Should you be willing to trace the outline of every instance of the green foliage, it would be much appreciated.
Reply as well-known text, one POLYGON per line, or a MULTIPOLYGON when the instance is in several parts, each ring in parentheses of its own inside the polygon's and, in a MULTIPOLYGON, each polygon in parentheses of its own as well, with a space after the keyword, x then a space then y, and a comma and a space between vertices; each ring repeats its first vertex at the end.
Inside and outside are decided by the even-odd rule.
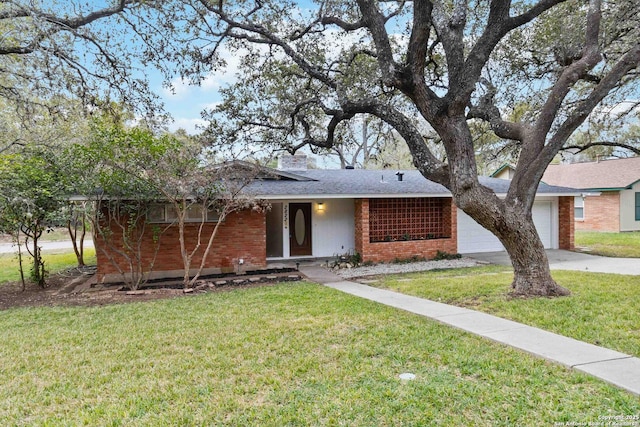
POLYGON ((459 254, 451 254, 445 251, 438 250, 436 254, 433 258, 433 260, 449 260, 460 259, 462 256, 459 254))
POLYGON ((396 264, 406 264, 416 262, 421 262, 426 261, 426 258, 422 256, 417 255, 413 255, 411 256, 406 258, 402 258, 396 257, 392 262, 396 264))
POLYGON ((160 163, 163 158, 174 156, 180 149, 180 143, 169 135, 155 136, 151 130, 142 128, 127 128, 120 124, 110 123, 108 117, 93 121, 91 139, 86 143, 73 145, 68 151, 68 157, 72 162, 69 166, 69 170, 76 173, 77 191, 82 194, 93 195, 97 192, 105 193, 111 198, 133 199, 144 198, 151 199, 158 196, 158 191, 144 174, 145 170, 161 167, 160 163))
MULTIPOLYGON (((12 235, 15 241, 24 244, 33 261, 30 270, 30 277, 38 286, 46 287, 46 271, 38 241, 44 232, 50 229, 53 225, 61 220, 65 197, 68 186, 68 181, 59 167, 58 159, 49 151, 36 148, 26 149, 19 153, 0 156, 0 231, 12 235)), ((22 261, 19 268, 22 272, 22 261)))
POLYGON ((349 252, 342 254, 336 255, 335 261, 329 267, 334 267, 338 266, 343 263, 348 263, 354 266, 359 266, 362 260, 360 252, 349 252))
POLYGON ((142 245, 148 227, 147 212, 152 203, 161 197, 161 193, 146 172, 155 168, 165 170, 160 163, 164 157, 173 157, 182 148, 177 140, 168 135, 157 136, 149 129, 140 127, 130 128, 123 125, 119 116, 104 114, 94 119, 91 125, 91 136, 88 141, 68 147, 66 157, 69 161, 66 169, 73 178, 75 192, 95 201, 95 213, 90 217, 99 247, 106 259, 113 264, 120 273, 124 282, 132 289, 136 289, 148 280, 148 275, 154 263, 145 261, 145 250, 157 251, 162 230, 151 229, 154 248, 149 248, 142 245), (130 266, 126 270, 121 268, 121 262, 130 266))
POLYGON ((638 397, 583 374, 417 316, 313 284, 295 283, 150 302, 94 307, 15 309, 0 313, 0 367, 0 417, 5 425, 75 425, 125 425, 325 426, 335 425, 364 426, 529 426, 597 422, 603 414, 635 415, 640 411, 638 397), (417 379, 405 382, 397 377, 404 372, 413 372, 417 379))

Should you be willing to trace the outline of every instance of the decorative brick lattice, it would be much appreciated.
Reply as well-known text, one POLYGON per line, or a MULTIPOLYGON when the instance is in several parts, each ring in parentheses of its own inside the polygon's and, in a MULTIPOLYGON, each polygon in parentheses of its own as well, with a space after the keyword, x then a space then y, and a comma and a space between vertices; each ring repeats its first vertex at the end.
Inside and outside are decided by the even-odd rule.
POLYGON ((395 198, 391 199, 369 199, 369 239, 371 243, 379 242, 442 239, 451 237, 451 204, 449 199, 441 198, 395 198))

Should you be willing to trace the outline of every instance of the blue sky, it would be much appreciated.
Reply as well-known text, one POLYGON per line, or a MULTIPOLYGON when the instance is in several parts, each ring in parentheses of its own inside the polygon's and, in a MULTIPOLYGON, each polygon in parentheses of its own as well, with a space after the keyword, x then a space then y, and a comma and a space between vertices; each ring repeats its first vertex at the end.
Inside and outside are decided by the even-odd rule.
POLYGON ((192 134, 198 132, 196 126, 205 124, 201 117, 201 113, 204 109, 213 108, 220 102, 221 98, 218 91, 221 86, 233 82, 236 71, 236 61, 229 56, 227 69, 222 72, 213 72, 204 80, 200 86, 191 85, 178 79, 172 81, 173 91, 163 86, 162 76, 154 70, 149 70, 149 77, 152 89, 161 99, 165 106, 165 110, 172 115, 173 122, 168 125, 170 132, 181 128, 192 134))

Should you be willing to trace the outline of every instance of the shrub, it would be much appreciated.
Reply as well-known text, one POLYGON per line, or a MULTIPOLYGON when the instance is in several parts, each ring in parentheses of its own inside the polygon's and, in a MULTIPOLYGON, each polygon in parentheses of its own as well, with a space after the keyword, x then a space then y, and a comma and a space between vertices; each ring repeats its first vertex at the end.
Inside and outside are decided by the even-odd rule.
POLYGON ((445 251, 442 251, 438 250, 436 254, 433 259, 433 260, 437 261, 442 260, 448 260, 459 259, 463 256, 457 253, 455 254, 451 254, 445 251))

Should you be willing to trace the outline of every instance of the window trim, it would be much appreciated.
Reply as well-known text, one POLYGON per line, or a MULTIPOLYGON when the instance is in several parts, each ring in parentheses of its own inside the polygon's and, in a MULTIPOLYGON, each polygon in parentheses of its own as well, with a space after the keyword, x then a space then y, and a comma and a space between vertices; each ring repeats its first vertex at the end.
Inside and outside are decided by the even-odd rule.
POLYGON ((640 192, 635 192, 635 219, 636 221, 640 221, 640 192))
POLYGON ((582 221, 585 220, 585 198, 582 196, 575 196, 574 199, 574 220, 578 220, 582 221), (577 217, 576 212, 577 208, 582 210, 582 215, 577 217), (576 202, 577 200, 581 200, 581 205, 577 205, 576 202))

